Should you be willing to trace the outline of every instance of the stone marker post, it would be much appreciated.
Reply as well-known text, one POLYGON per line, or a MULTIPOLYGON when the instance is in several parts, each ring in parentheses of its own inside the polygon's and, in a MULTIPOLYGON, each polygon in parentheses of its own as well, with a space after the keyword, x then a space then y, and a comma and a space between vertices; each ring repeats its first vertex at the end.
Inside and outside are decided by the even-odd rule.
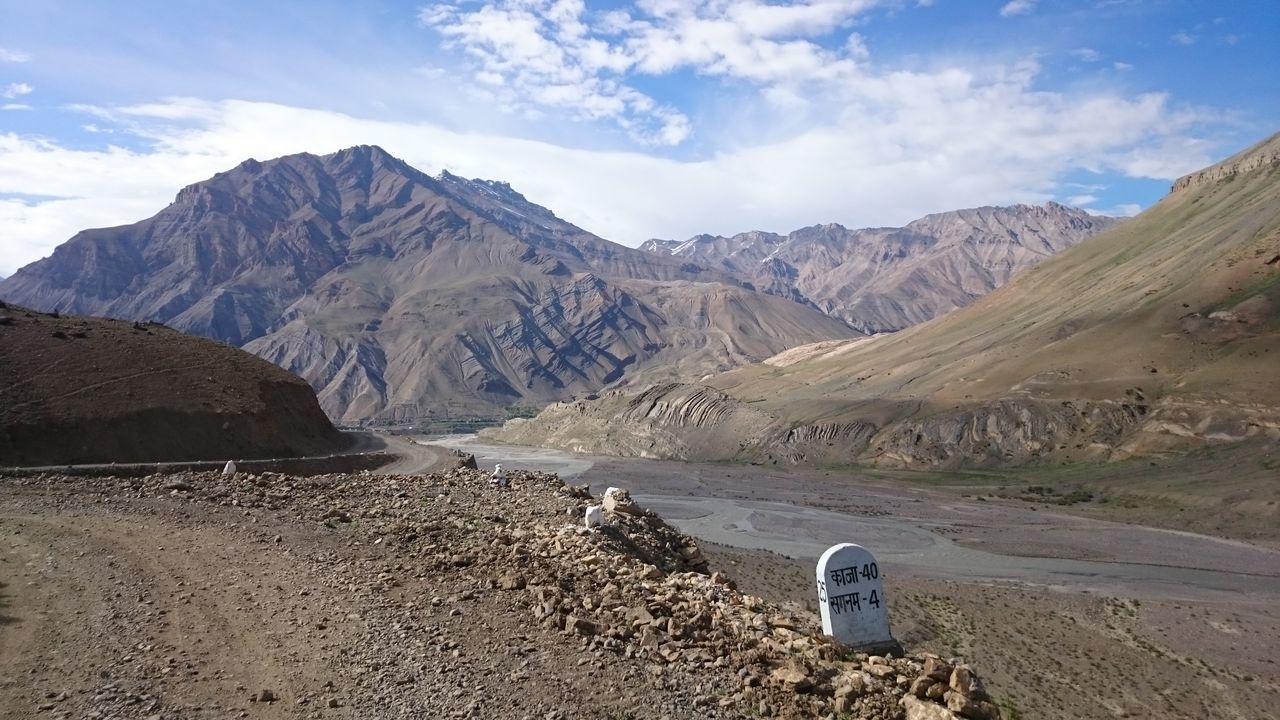
POLYGON ((233 476, 236 474, 237 470, 236 464, 230 459, 225 465, 221 475, 228 478, 233 476))
POLYGON ((855 649, 876 653, 901 653, 901 647, 890 633, 887 604, 878 565, 870 552, 856 544, 844 543, 829 547, 819 559, 816 570, 817 591, 824 633, 855 649))

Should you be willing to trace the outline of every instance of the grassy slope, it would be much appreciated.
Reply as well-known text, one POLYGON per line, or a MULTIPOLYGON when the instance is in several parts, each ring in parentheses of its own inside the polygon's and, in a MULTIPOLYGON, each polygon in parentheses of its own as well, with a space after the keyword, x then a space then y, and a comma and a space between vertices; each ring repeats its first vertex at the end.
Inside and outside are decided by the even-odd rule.
MULTIPOLYGON (((1272 421, 1280 414, 1280 261, 1273 261, 1280 253, 1280 165, 1271 165, 1173 193, 1139 217, 1044 262, 973 305, 904 332, 829 349, 788 367, 752 366, 712 379, 711 384, 793 423, 866 418, 882 422, 1010 397, 1119 400, 1138 387, 1150 402, 1195 418, 1244 408, 1272 421)), ((1280 459, 1274 443, 1244 442, 1124 461, 1047 464, 1010 470, 963 472, 897 472, 858 467, 857 472, 946 487, 968 494, 1037 497, 1028 487, 1048 488, 1047 501, 1066 501, 1079 488, 1092 492, 1093 500, 1069 505, 1073 512, 1255 540, 1280 540, 1280 459)), ((1280 146, 1280 135, 1241 155, 1280 146)), ((1156 452, 1168 448, 1153 445, 1138 449, 1156 452)))
POLYGON ((857 344, 836 356, 815 358, 783 368, 759 365, 721 376, 712 383, 764 409, 797 421, 863 417, 870 408, 921 405, 921 413, 1007 396, 1095 399, 1121 398, 1127 388, 1142 387, 1150 400, 1160 397, 1280 405, 1280 383, 1273 381, 1280 354, 1280 264, 1266 264, 1280 249, 1280 165, 1171 195, 1143 215, 1041 264, 975 304, 908 331, 857 344), (1235 310, 1242 322, 1208 323, 1188 314, 1206 315, 1217 310, 1235 310))

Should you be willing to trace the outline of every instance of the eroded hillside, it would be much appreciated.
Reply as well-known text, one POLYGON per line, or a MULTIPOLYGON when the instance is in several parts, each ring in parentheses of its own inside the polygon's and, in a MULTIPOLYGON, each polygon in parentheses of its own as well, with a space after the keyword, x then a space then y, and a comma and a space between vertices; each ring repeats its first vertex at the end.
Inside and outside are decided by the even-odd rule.
POLYGON ((532 203, 505 183, 460 178, 447 172, 431 178, 375 147, 362 146, 323 156, 300 154, 264 162, 252 161, 185 189, 158 215, 130 226, 82 231, 43 260, 23 268, 0 286, 0 297, 41 309, 160 321, 180 330, 240 345, 309 381, 330 417, 347 422, 383 422, 498 417, 594 390, 642 371, 707 374, 761 359, 795 344, 859 335, 853 328, 810 307, 755 291, 742 279, 677 258, 663 258, 602 240, 532 203))
POLYGON ((898 331, 964 306, 1007 282, 1015 274, 1118 223, 1119 219, 1097 216, 1052 202, 1042 206, 983 207, 932 214, 900 228, 851 229, 834 224, 807 227, 785 235, 752 231, 729 237, 700 235, 683 242, 652 240, 641 247, 651 252, 692 261, 749 278, 760 289, 814 306, 866 332, 898 331))
POLYGON ((640 454, 616 437, 641 438, 645 454, 662 457, 864 461, 886 466, 927 467, 1000 466, 1050 460, 1111 460, 1243 441, 1272 449, 1280 438, 1280 324, 1280 163, 1275 159, 1280 135, 1177 184, 1173 192, 1150 210, 1017 276, 1007 286, 954 313, 897 334, 796 348, 763 363, 706 379, 705 391, 677 385, 656 388, 640 398, 620 395, 549 408, 540 418, 510 424, 495 437, 604 453, 640 454), (759 430, 732 444, 696 418, 744 416, 759 430), (710 398, 715 410, 693 412, 687 398, 710 398))

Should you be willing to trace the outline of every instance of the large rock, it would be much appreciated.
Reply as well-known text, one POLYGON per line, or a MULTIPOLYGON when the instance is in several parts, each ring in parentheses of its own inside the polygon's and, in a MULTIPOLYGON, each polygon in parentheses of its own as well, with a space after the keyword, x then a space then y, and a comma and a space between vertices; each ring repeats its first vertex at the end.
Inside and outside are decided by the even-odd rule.
POLYGON ((618 512, 636 515, 643 514, 643 510, 635 503, 628 491, 614 487, 610 487, 604 493, 602 499, 602 506, 606 512, 618 512))
POLYGON ((912 695, 905 695, 901 702, 906 714, 906 720, 960 720, 959 716, 954 713, 946 707, 930 701, 920 699, 912 695))

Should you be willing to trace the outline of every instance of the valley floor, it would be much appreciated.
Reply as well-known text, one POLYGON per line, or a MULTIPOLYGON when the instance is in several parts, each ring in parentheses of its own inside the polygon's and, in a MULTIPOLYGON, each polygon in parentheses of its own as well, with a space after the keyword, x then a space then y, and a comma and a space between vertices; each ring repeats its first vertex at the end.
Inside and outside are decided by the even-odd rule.
POLYGON ((1102 519, 1048 503, 966 497, 972 487, 931 487, 893 477, 833 471, 576 456, 524 448, 483 445, 466 436, 442 441, 475 453, 482 464, 519 458, 531 467, 569 472, 598 492, 610 484, 624 487, 678 528, 702 540, 713 567, 738 579, 743 590, 776 601, 794 601, 816 613, 812 563, 825 547, 838 542, 858 542, 875 551, 885 572, 895 633, 908 649, 961 657, 984 669, 1009 718, 1094 718, 1135 717, 1251 719, 1270 716, 1280 701, 1280 670, 1273 651, 1280 639, 1280 553, 1269 540, 1260 544, 1102 519))

